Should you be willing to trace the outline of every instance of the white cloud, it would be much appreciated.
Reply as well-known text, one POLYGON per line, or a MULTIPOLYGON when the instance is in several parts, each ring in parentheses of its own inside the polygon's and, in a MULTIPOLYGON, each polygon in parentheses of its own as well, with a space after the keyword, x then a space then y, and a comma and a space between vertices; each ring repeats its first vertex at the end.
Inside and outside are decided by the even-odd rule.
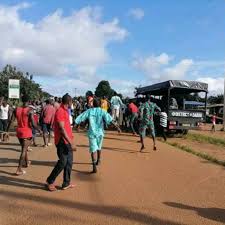
POLYGON ((174 66, 165 68, 163 72, 162 78, 165 79, 181 79, 185 78, 185 76, 190 69, 193 64, 193 60, 189 59, 184 59, 182 60, 174 66))
POLYGON ((145 14, 143 9, 139 8, 132 8, 134 9, 130 9, 128 13, 128 15, 132 17, 137 20, 139 20, 143 19, 143 18, 145 14))
POLYGON ((176 79, 195 80, 203 82, 208 83, 209 87, 209 94, 212 95, 218 94, 222 94, 224 89, 224 79, 221 75, 221 73, 218 74, 217 77, 213 73, 211 76, 207 75, 203 75, 205 71, 209 70, 214 71, 219 68, 221 71, 225 71, 225 61, 194 61, 191 59, 182 59, 174 64, 174 58, 165 53, 163 53, 157 56, 152 55, 147 57, 135 57, 132 64, 134 68, 145 74, 145 83, 149 84, 167 80, 172 79, 176 79))
POLYGON ((180 79, 184 78, 185 75, 190 69, 194 62, 190 59, 184 59, 174 65, 170 64, 173 58, 167 54, 163 53, 157 56, 152 55, 144 58, 142 57, 138 57, 134 59, 133 64, 134 67, 144 73, 147 77, 147 78, 155 81, 159 81, 169 79, 180 79))
POLYGON ((23 3, 10 7, 4 6, 0 6, 0 31, 1 35, 0 56, 0 66, 7 64, 12 64, 24 70, 39 76, 68 76, 82 80, 83 76, 85 81, 87 77, 94 77, 97 68, 107 62, 110 58, 107 48, 110 43, 124 40, 127 35, 127 31, 119 25, 119 21, 115 18, 110 21, 102 21, 101 12, 101 8, 97 7, 85 7, 79 10, 75 11, 70 15, 64 16, 61 10, 57 10, 53 13, 43 18, 36 23, 32 23, 21 18, 20 14, 20 10, 30 7, 29 3, 23 3))
POLYGON ((213 78, 211 77, 201 77, 196 80, 198 81, 208 83, 208 88, 210 96, 211 95, 223 94, 224 92, 224 82, 225 76, 224 78, 222 77, 213 78))

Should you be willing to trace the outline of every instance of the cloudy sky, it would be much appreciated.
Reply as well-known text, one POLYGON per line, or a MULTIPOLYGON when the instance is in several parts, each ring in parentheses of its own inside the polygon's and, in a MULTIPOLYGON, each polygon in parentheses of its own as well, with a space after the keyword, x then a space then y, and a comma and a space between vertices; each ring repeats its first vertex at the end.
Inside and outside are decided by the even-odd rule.
POLYGON ((153 1, 143 0, 126 0, 122 1, 108 0, 54 0, 38 1, 0 0, 0 68, 7 64, 12 64, 23 70, 33 74, 36 81, 40 83, 45 90, 55 95, 60 95, 66 92, 74 94, 76 89, 76 94, 83 94, 89 89, 94 91, 99 81, 103 79, 109 80, 113 88, 125 95, 132 96, 135 86, 145 85, 170 79, 178 79, 197 80, 209 83, 209 89, 211 94, 223 93, 223 80, 225 73, 225 0, 172 0, 168 1, 162 0, 153 1))

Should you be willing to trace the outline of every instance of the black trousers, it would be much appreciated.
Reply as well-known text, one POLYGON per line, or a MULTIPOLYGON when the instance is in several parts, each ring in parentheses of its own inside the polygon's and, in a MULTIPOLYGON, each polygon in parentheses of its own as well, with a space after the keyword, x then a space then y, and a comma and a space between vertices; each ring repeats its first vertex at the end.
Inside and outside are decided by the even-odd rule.
POLYGON ((58 144, 56 145, 57 149, 57 154, 59 159, 50 175, 47 179, 47 181, 49 184, 53 184, 58 175, 64 170, 63 177, 63 182, 62 187, 65 187, 69 185, 70 184, 72 167, 73 163, 73 152, 70 144, 65 144, 63 140, 60 140, 58 144))

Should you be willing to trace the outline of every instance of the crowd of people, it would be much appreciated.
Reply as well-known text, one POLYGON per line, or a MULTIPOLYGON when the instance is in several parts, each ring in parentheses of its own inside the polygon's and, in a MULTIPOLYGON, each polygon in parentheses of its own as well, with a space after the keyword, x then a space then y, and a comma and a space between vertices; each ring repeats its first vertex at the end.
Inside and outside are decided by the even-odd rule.
POLYGON ((22 175, 27 172, 23 169, 27 167, 32 163, 28 158, 28 151, 32 151, 31 146, 37 146, 36 139, 37 133, 43 137, 43 148, 47 148, 52 144, 50 139, 54 136, 55 143, 57 150, 57 154, 59 159, 51 173, 47 179, 47 187, 51 192, 56 190, 54 183, 59 174, 64 170, 62 189, 74 188, 74 186, 70 181, 70 176, 72 168, 73 157, 73 153, 76 149, 73 139, 73 134, 72 129, 77 128, 78 132, 80 128, 87 129, 87 133, 89 141, 89 150, 93 168, 92 173, 97 173, 97 168, 101 161, 101 152, 104 135, 104 129, 109 129, 113 127, 120 133, 121 129, 128 130, 135 136, 140 137, 141 151, 146 147, 144 141, 146 134, 146 130, 152 136, 153 142, 153 150, 157 150, 155 137, 156 135, 154 120, 154 114, 160 117, 160 127, 159 131, 163 136, 166 141, 166 137, 164 131, 167 126, 167 114, 161 111, 160 107, 155 103, 151 101, 151 97, 147 96, 138 102, 135 99, 124 102, 116 92, 110 100, 104 95, 101 99, 94 96, 93 92, 88 92, 85 99, 81 97, 74 99, 67 93, 61 98, 48 99, 44 101, 30 101, 29 96, 25 95, 21 96, 22 106, 10 106, 2 97, 0 101, 0 125, 1 141, 5 141, 12 123, 17 120, 16 134, 21 146, 21 154, 19 160, 18 167, 16 171, 16 175, 22 175))

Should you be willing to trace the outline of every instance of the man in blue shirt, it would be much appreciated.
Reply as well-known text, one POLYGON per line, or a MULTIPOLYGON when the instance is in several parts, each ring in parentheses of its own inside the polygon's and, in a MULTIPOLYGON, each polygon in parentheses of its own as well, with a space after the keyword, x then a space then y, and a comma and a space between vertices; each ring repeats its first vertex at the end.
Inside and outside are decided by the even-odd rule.
MULTIPOLYGON (((110 114, 100 108, 100 101, 96 99, 94 99, 93 104, 93 108, 88 109, 76 118, 75 122, 77 125, 87 120, 89 121, 89 128, 88 132, 89 144, 89 150, 91 154, 92 161, 93 167, 93 173, 97 173, 97 167, 96 167, 100 162, 101 152, 104 135, 104 122, 108 125, 111 123, 113 123, 113 119, 110 115, 110 114)), ((114 124, 118 129, 120 131, 117 125, 114 124)))

